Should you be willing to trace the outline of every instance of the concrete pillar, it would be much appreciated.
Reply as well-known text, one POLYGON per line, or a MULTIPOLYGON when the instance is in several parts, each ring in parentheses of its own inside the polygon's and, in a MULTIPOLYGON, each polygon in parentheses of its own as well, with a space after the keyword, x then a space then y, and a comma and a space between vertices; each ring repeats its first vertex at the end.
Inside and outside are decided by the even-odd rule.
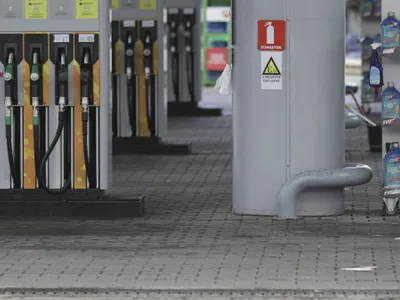
MULTIPOLYGON (((235 53, 233 65, 233 123, 234 145, 233 172, 233 212, 240 214, 276 215, 278 207, 278 194, 283 184, 291 177, 302 172, 344 167, 344 106, 345 0, 233 0, 234 10, 233 22, 235 27, 235 53), (286 49, 282 55, 281 75, 282 89, 261 89, 261 79, 265 62, 262 58, 262 51, 257 50, 257 20, 286 20, 286 49)), ((301 194, 298 200, 297 215, 332 215, 344 213, 344 195, 343 188, 333 189, 310 190, 301 194)))

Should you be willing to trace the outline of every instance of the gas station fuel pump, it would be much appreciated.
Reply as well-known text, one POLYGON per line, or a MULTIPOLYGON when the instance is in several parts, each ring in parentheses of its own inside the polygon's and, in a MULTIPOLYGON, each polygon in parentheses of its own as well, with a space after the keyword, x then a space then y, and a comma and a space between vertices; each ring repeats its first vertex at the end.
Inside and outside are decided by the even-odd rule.
POLYGON ((165 135, 167 128, 167 107, 164 94, 163 50, 162 43, 158 40, 164 36, 163 15, 163 8, 160 1, 156 1, 156 6, 149 9, 143 9, 135 3, 129 3, 122 1, 113 1, 112 20, 112 45, 113 59, 112 63, 113 83, 112 115, 113 121, 113 154, 190 154, 191 150, 191 144, 172 144, 164 142, 161 138, 165 135))
POLYGON ((6 128, 0 132, 0 147, 5 155, 0 161, 0 215, 27 214, 75 216, 82 215, 137 214, 143 207, 143 198, 125 199, 115 199, 105 193, 111 188, 111 166, 108 98, 110 93, 109 84, 109 16, 110 4, 106 1, 65 1, 57 0, 32 3, 20 0, 0 3, 0 26, 4 29, 0 33, 0 93, 3 97, 1 113, 6 128))
POLYGON ((167 28, 168 70, 168 116, 221 116, 222 110, 218 108, 203 108, 199 107, 198 103, 201 99, 202 82, 201 75, 201 34, 202 36, 200 15, 201 7, 201 1, 190 0, 186 1, 166 0, 167 19, 166 24, 167 28))

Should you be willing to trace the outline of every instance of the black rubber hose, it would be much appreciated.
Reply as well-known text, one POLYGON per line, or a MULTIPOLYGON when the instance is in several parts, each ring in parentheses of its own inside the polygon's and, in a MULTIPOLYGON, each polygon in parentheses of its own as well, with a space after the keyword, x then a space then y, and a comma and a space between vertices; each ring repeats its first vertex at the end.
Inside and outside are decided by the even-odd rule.
POLYGON ((89 143, 88 136, 88 131, 89 113, 87 112, 82 112, 82 126, 83 126, 82 130, 83 142, 84 160, 86 172, 86 176, 90 185, 91 180, 90 171, 91 169, 89 156, 89 152, 88 141, 89 143))
POLYGON ((186 57, 187 81, 188 89, 191 100, 191 102, 195 102, 194 91, 194 56, 193 52, 188 52, 190 53, 186 53, 186 57))
POLYGON ((127 96, 128 112, 130 125, 132 133, 132 136, 136 136, 136 118, 134 112, 135 98, 135 87, 132 77, 131 79, 127 79, 127 96))
POLYGON ((152 80, 150 77, 149 79, 145 79, 146 95, 146 114, 148 122, 148 129, 150 133, 151 136, 153 132, 153 125, 152 127, 153 121, 151 115, 151 102, 152 102, 150 98, 152 96, 151 91, 152 87, 151 80, 152 80))
POLYGON ((172 79, 173 91, 175 96, 175 100, 176 102, 180 102, 179 82, 179 55, 176 53, 172 53, 171 56, 171 65, 172 79))
POLYGON ((151 124, 150 132, 152 136, 156 136, 156 116, 157 112, 156 93, 156 76, 153 74, 150 79, 150 89, 151 93, 150 98, 150 118, 152 123, 151 124))
POLYGON ((8 159, 11 176, 13 180, 15 186, 20 186, 21 182, 20 178, 18 177, 18 173, 16 169, 15 159, 14 158, 13 151, 12 132, 12 128, 11 124, 7 124, 5 129, 6 133, 6 139, 7 147, 8 159))
POLYGON ((44 176, 47 161, 49 160, 50 156, 58 142, 61 136, 65 126, 65 111, 60 111, 58 115, 58 124, 55 135, 48 149, 40 163, 38 171, 39 175, 38 178, 41 189, 42 188, 47 192, 53 194, 59 194, 63 193, 70 188, 71 184, 71 174, 69 174, 68 178, 64 179, 64 183, 62 187, 58 189, 50 189, 47 185, 44 176))
MULTIPOLYGON (((33 129, 34 147, 34 156, 35 168, 36 178, 39 182, 39 187, 43 187, 42 186, 39 174, 40 166, 41 163, 40 158, 40 125, 33 125, 33 129)), ((45 181, 43 178, 42 182, 45 181)))

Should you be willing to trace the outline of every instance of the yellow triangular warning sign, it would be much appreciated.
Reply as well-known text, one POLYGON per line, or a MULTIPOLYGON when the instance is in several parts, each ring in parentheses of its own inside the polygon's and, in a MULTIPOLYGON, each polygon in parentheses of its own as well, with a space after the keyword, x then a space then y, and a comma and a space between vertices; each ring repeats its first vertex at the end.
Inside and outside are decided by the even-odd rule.
POLYGON ((262 74, 263 75, 281 75, 281 73, 276 64, 273 58, 271 57, 266 66, 262 74))

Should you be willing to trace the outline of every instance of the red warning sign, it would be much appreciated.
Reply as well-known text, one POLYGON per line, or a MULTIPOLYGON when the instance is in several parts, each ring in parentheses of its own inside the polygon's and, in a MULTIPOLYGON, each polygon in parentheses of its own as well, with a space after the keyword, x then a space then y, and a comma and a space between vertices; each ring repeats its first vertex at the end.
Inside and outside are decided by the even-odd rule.
POLYGON ((223 71, 225 68, 228 62, 227 61, 227 48, 207 48, 206 51, 206 69, 209 71, 223 71))
POLYGON ((263 51, 282 51, 286 49, 286 20, 258 20, 258 50, 263 51))

